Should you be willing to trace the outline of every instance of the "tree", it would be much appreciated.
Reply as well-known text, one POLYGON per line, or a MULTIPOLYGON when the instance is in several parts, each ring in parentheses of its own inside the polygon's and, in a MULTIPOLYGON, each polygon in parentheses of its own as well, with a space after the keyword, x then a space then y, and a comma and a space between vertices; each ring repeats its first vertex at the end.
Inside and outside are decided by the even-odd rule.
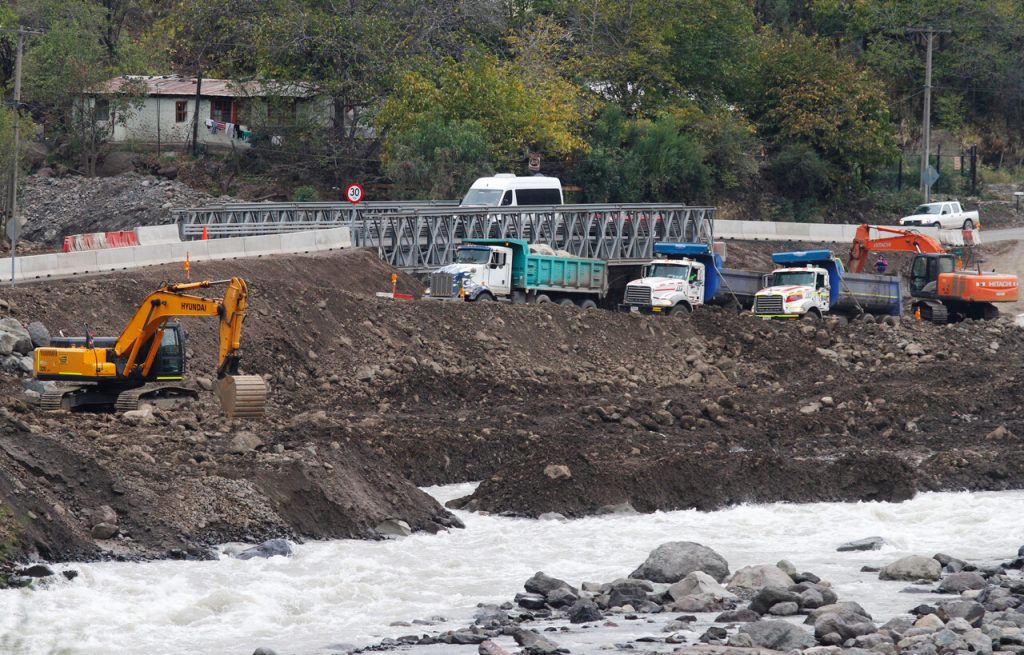
POLYGON ((684 202, 702 198, 710 189, 713 174, 705 161, 706 151, 689 132, 687 122, 678 115, 665 114, 654 120, 628 118, 617 106, 610 104, 603 108, 593 123, 588 153, 577 166, 576 175, 583 188, 587 202, 684 202))
POLYGON ((883 165, 895 156, 895 140, 886 97, 880 83, 866 71, 859 69, 833 48, 814 38, 793 34, 787 39, 768 35, 760 51, 754 77, 758 83, 752 86, 745 104, 760 133, 776 151, 787 145, 801 143, 810 147, 829 164, 831 188, 856 182, 863 175, 883 165))
POLYGON ((69 158, 76 159, 83 173, 93 175, 102 146, 111 135, 116 123, 124 124, 137 107, 138 88, 130 84, 123 85, 119 91, 109 95, 97 96, 105 81, 112 77, 117 69, 108 63, 106 51, 98 37, 102 23, 96 7, 79 6, 80 11, 66 16, 51 24, 45 34, 34 38, 25 55, 24 98, 33 108, 34 112, 68 149, 69 158))
POLYGON ((475 54, 462 61, 450 60, 436 70, 433 78, 419 72, 408 72, 395 93, 388 98, 379 114, 377 126, 388 136, 384 147, 390 151, 389 139, 412 127, 423 113, 437 115, 448 121, 473 120, 481 125, 490 143, 492 155, 496 162, 520 159, 529 151, 542 151, 551 154, 564 155, 585 145, 577 133, 580 117, 577 105, 577 90, 569 83, 554 76, 532 77, 514 62, 501 62, 489 55, 475 54))
POLYGON ((384 171, 400 190, 398 195, 413 198, 445 199, 460 196, 477 177, 491 175, 494 171, 490 158, 491 145, 485 135, 483 127, 474 120, 448 120, 437 114, 424 113, 418 116, 408 128, 396 133, 390 144, 384 171))

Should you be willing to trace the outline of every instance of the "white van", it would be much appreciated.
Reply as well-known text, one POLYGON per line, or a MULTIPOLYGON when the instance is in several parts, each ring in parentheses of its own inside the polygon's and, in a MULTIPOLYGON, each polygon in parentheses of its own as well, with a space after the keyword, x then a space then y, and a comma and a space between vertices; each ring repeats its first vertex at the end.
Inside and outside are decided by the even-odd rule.
POLYGON ((516 176, 512 174, 497 174, 492 177, 485 177, 477 179, 461 202, 459 206, 485 206, 489 207, 508 206, 543 206, 564 204, 560 179, 541 175, 527 176, 516 176))

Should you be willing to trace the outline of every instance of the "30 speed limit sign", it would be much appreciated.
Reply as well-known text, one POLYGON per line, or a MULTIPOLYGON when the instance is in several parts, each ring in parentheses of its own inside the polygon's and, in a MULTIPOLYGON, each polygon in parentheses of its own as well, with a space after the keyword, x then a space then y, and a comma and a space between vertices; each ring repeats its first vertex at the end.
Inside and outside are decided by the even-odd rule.
POLYGON ((345 191, 346 199, 351 203, 356 204, 362 201, 364 193, 363 188, 357 183, 353 183, 348 186, 345 191))

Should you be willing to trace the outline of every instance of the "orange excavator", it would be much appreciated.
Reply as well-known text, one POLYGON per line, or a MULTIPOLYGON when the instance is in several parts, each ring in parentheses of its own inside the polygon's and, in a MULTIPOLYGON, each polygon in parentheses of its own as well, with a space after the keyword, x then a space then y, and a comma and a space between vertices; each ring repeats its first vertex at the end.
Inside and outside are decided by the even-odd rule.
POLYGON ((1012 274, 985 273, 980 270, 968 270, 964 268, 959 257, 947 250, 939 240, 919 232, 864 224, 858 228, 852 245, 847 269, 852 272, 861 272, 870 252, 908 252, 917 253, 912 262, 909 282, 914 314, 939 325, 966 319, 994 319, 999 315, 995 303, 1016 302, 1019 296, 1019 278, 1012 274))
POLYGON ((50 346, 35 349, 35 377, 40 380, 73 382, 75 386, 59 388, 42 394, 41 405, 44 410, 71 410, 87 407, 125 411, 138 409, 141 400, 154 401, 196 396, 196 391, 172 384, 182 379, 185 368, 185 331, 175 319, 179 317, 215 317, 219 319, 219 354, 214 389, 226 414, 234 418, 257 418, 262 416, 267 395, 266 386, 260 375, 238 375, 241 332, 247 304, 247 286, 242 278, 217 281, 206 281, 168 285, 147 296, 118 337, 93 337, 87 325, 85 336, 52 338, 50 346), (186 293, 216 285, 227 285, 223 299, 210 299, 186 293), (145 387, 154 382, 161 386, 145 387))

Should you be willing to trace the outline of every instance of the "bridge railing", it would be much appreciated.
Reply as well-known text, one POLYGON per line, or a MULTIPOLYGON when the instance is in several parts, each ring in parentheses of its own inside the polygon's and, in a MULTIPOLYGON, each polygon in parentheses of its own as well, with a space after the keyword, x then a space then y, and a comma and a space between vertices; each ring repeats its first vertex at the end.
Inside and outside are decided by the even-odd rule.
POLYGON ((652 257, 654 243, 664 241, 712 243, 714 235, 714 208, 671 204, 637 204, 573 205, 488 208, 422 203, 367 203, 346 207, 332 203, 280 203, 275 206, 268 204, 240 204, 175 211, 183 239, 197 239, 206 228, 208 238, 255 235, 342 226, 350 227, 353 246, 376 248, 382 260, 406 270, 425 270, 451 263, 457 244, 468 238, 517 238, 570 252, 574 256, 605 259, 641 258, 652 257))

